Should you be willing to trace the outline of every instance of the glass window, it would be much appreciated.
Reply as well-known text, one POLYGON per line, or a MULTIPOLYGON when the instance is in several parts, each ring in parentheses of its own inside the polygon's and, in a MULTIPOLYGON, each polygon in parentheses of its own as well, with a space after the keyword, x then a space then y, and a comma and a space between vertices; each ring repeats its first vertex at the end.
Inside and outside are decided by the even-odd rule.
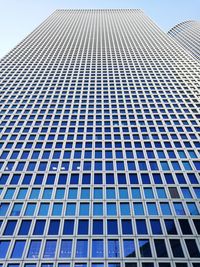
POLYGON ((114 235, 116 234, 117 236, 118 232, 118 227, 117 220, 107 220, 107 234, 110 235, 114 235))
POLYGON ((134 210, 134 214, 137 215, 144 215, 144 213, 143 204, 141 203, 135 203, 133 204, 134 210))
POLYGON ((176 224, 175 226, 174 220, 170 219, 166 219, 165 221, 165 225, 167 233, 167 234, 172 235, 177 235, 176 224))
POLYGON ((32 240, 30 244, 30 246, 28 252, 28 256, 26 257, 30 258, 34 258, 34 259, 39 257, 40 250, 41 244, 41 240, 32 240))
POLYGON ((23 253, 25 245, 26 242, 23 240, 17 240, 19 241, 15 241, 15 243, 11 256, 11 258, 22 258, 23 253))
POLYGON ((89 221, 87 220, 79 220, 78 227, 78 235, 87 235, 88 233, 89 221))
POLYGON ((93 215, 96 216, 102 216, 103 214, 103 204, 98 203, 94 203, 93 206, 93 215))
POLYGON ((143 219, 139 219, 141 220, 136 220, 137 234, 148 234, 147 230, 146 221, 143 219))
POLYGON ((26 208, 25 213, 24 215, 27 216, 34 216, 35 208, 36 208, 36 204, 34 203, 28 203, 26 208))
POLYGON ((124 241, 123 239, 123 245, 124 257, 131 258, 129 257, 133 258, 131 257, 136 257, 136 253, 135 248, 134 240, 125 239, 124 241))
POLYGON ((46 222, 45 220, 36 220, 35 227, 34 228, 33 235, 43 235, 46 222))
POLYGON ((11 220, 7 221, 7 222, 3 235, 13 235, 16 225, 17 221, 15 220, 11 220))
POLYGON ((77 189, 73 188, 70 188, 69 191, 68 195, 68 199, 77 199, 77 189))
POLYGON ((92 240, 92 257, 95 258, 103 258, 104 256, 104 245, 103 240, 92 240))
POLYGON ((93 234, 98 235, 102 235, 103 233, 103 220, 93 220, 93 234))
POLYGON ((119 244, 119 240, 113 239, 109 240, 108 241, 108 257, 111 258, 116 258, 120 257, 120 251, 119 244))
POLYGON ((161 235, 163 234, 160 222, 160 220, 156 219, 151 219, 150 222, 153 235, 161 235))
POLYGON ((116 204, 114 203, 107 203, 107 215, 110 216, 116 216, 117 215, 116 204))
POLYGON ((139 242, 139 246, 141 257, 152 257, 151 249, 150 244, 148 239, 140 239, 139 242))
POLYGON ((41 203, 40 206, 38 213, 39 216, 47 216, 48 214, 49 208, 49 204, 47 203, 41 203))
POLYGON ((158 213, 156 203, 147 203, 147 208, 149 216, 150 215, 158 215, 158 213))
POLYGON ((48 231, 48 235, 58 235, 59 231, 60 224, 60 220, 50 220, 49 228, 48 231))
POLYGON ((120 203, 120 212, 122 216, 126 216, 130 215, 130 210, 129 203, 120 203))
POLYGON ((171 215, 171 211, 170 207, 168 203, 160 203, 161 208, 163 216, 164 215, 171 215))
POLYGON ((4 240, 6 241, 0 241, 0 259, 5 259, 6 257, 6 256, 10 242, 9 240, 4 240))
POLYGON ((59 257, 62 258, 71 258, 72 250, 72 240, 62 240, 61 243, 60 252, 59 257))
POLYGON ((31 220, 22 220, 18 234, 19 235, 28 235, 31 224, 31 220))
POLYGON ((22 204, 20 203, 15 203, 13 206, 13 208, 10 215, 13 216, 20 216, 21 211, 22 207, 22 204))
POLYGON ((189 254, 191 258, 200 258, 200 252, 195 240, 193 239, 186 239, 185 241, 187 248, 189 254))
POLYGON ((172 248, 173 257, 177 258, 181 258, 185 256, 184 255, 182 247, 179 239, 171 239, 170 242, 171 250, 172 248))
POLYGON ((133 234, 132 225, 132 224, 131 220, 123 220, 121 221, 122 223, 122 233, 125 235, 129 235, 133 234))
POLYGON ((79 214, 81 216, 89 216, 89 203, 80 203, 80 207, 79 214))
POLYGON ((53 206, 52 215, 55 216, 60 216, 62 214, 62 210, 63 204, 59 203, 54 203, 53 206))
POLYGON ((88 248, 88 242, 87 240, 79 239, 77 240, 76 249, 76 258, 87 258, 88 248))
POLYGON ((63 235, 73 235, 74 229, 74 220, 65 220, 64 222, 63 235))
POLYGON ((65 215, 70 216, 71 216, 75 215, 76 209, 76 204, 74 203, 68 203, 66 208, 66 212, 65 215))
POLYGON ((156 250, 157 257, 159 258, 168 257, 168 254, 165 243, 165 240, 161 239, 155 239, 154 242, 156 250))
POLYGON ((54 258, 55 256, 55 254, 57 242, 56 240, 47 240, 45 246, 43 257, 44 258, 54 258))
POLYGON ((116 195, 115 197, 115 189, 113 188, 107 188, 106 191, 106 199, 115 199, 116 195))

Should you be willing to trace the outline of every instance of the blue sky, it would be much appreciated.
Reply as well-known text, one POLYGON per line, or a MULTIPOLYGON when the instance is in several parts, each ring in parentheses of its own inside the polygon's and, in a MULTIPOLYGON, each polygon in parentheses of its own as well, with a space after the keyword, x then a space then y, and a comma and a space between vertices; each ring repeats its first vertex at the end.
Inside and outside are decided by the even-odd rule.
POLYGON ((16 45, 48 16, 56 9, 65 8, 63 9, 72 8, 140 8, 144 10, 147 15, 151 17, 156 24, 165 31, 167 31, 176 24, 185 20, 195 19, 196 20, 200 20, 200 0, 98 0, 45 0, 0 0, 0 58, 4 56, 8 52, 16 45))

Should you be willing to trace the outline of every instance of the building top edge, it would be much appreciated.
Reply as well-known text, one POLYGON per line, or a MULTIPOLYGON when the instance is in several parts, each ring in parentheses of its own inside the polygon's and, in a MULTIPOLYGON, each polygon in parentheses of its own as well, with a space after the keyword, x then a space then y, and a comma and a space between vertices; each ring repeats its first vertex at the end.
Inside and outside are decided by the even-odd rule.
POLYGON ((94 9, 90 8, 92 9, 56 9, 55 12, 71 11, 134 11, 143 12, 143 10, 139 9, 132 9, 134 8, 127 9, 129 8, 123 9, 124 8, 120 9, 115 8, 117 9, 113 8, 114 9, 94 9))
POLYGON ((177 28, 181 27, 183 25, 193 23, 200 23, 200 21, 194 20, 186 20, 188 21, 184 21, 182 22, 177 24, 168 31, 168 35, 169 34, 175 30, 177 28))

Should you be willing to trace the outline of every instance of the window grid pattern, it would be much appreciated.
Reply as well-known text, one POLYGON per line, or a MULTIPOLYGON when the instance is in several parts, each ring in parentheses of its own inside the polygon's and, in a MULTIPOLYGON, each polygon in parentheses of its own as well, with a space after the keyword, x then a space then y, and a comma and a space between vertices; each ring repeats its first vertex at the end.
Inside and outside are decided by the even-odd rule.
POLYGON ((177 25, 171 29, 168 33, 172 38, 173 38, 184 48, 195 58, 198 60, 200 60, 200 51, 199 47, 200 41, 200 22, 198 21, 186 21, 177 25))
POLYGON ((200 135, 199 66, 148 18, 141 10, 57 10, 32 33, 0 61, 1 87, 0 134, 0 267, 158 267, 199 267, 200 249, 199 237, 200 231, 200 207, 199 203, 200 191, 200 135))

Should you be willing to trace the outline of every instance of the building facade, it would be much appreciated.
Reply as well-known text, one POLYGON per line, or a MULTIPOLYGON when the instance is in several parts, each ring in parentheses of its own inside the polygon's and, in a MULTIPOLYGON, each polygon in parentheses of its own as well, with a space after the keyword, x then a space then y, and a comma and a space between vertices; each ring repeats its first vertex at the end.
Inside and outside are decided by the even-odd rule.
POLYGON ((199 267, 200 257, 200 207, 199 203, 200 191, 200 93, 199 89, 200 65, 163 32, 140 10, 57 10, 14 49, 0 61, 0 103, 1 107, 0 116, 0 172, 0 267, 199 267))
POLYGON ((171 29, 168 33, 172 38, 173 38, 183 47, 194 57, 198 60, 200 60, 200 22, 198 21, 186 21, 177 25, 171 29))

